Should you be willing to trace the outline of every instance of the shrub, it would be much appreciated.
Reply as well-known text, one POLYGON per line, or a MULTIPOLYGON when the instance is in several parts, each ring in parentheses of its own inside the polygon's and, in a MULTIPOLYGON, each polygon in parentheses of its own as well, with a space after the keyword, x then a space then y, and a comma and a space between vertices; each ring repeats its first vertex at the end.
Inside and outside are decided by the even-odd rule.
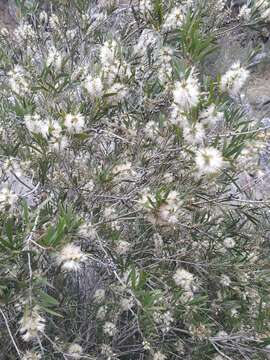
MULTIPOLYGON (((207 57, 216 51, 222 31, 230 31, 226 22, 231 13, 224 1, 182 1, 142 0, 131 4, 107 2, 102 6, 89 0, 62 1, 45 4, 41 1, 17 3, 21 20, 14 32, 1 31, 1 100, 0 117, 1 127, 0 248, 1 346, 3 359, 227 359, 266 359, 269 340, 269 281, 268 258, 269 200, 257 196, 256 183, 263 180, 264 174, 259 165, 260 156, 267 144, 267 128, 254 120, 246 109, 244 91, 254 54, 244 62, 233 62, 225 74, 207 75, 205 69, 207 57), (247 172, 256 174, 248 184, 244 179, 247 172)), ((263 3, 250 3, 240 10, 240 20, 234 20, 239 28, 251 27, 256 31, 268 22, 268 7, 263 3)))

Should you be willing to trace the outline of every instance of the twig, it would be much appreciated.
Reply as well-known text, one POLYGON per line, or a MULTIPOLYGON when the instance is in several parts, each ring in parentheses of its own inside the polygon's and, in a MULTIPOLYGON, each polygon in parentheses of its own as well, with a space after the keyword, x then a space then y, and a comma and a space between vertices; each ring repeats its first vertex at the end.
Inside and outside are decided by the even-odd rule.
POLYGON ((217 352, 222 356, 229 360, 233 360, 232 358, 228 356, 219 349, 217 345, 213 342, 211 340, 211 343, 217 352))
POLYGON ((20 359, 21 357, 21 353, 15 341, 15 339, 14 339, 9 326, 8 321, 3 311, 2 310, 1 308, 0 311, 4 319, 5 323, 7 329, 12 342, 14 346, 19 357, 20 359))

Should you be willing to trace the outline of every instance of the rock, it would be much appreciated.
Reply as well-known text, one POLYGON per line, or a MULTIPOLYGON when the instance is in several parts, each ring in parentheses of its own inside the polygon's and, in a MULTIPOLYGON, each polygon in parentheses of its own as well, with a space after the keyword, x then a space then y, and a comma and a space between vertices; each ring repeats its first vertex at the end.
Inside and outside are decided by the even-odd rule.
POLYGON ((5 179, 4 181, 0 183, 0 190, 4 187, 9 187, 12 191, 14 193, 18 196, 21 197, 23 196, 24 200, 27 202, 28 206, 33 206, 37 205, 35 200, 36 196, 35 191, 31 192, 33 191, 35 187, 31 180, 25 176, 20 174, 21 175, 16 175, 14 172, 7 170, 5 175, 5 179))
POLYGON ((256 116, 258 120, 264 117, 266 112, 270 110, 270 64, 261 71, 257 70, 251 76, 247 89, 247 96, 249 101, 255 112, 256 116))

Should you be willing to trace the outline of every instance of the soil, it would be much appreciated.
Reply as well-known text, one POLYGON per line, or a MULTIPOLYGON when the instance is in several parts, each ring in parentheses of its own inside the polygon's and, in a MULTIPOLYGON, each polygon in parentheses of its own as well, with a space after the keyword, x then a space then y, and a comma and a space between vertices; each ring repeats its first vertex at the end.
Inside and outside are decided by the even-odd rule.
POLYGON ((16 23, 15 18, 15 13, 12 14, 14 7, 12 6, 12 2, 8 0, 0 0, 0 29, 6 28, 9 29, 13 29, 16 23))

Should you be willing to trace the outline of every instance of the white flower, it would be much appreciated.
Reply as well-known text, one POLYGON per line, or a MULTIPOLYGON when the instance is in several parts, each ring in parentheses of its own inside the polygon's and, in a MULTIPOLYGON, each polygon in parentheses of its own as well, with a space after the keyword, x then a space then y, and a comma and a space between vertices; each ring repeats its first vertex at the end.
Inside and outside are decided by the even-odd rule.
POLYGON ((185 15, 182 8, 173 8, 169 14, 167 16, 165 21, 163 25, 163 29, 167 31, 178 29, 182 26, 185 19, 185 15))
POLYGON ((129 311, 134 306, 134 302, 132 298, 128 299, 127 298, 123 298, 121 301, 121 307, 123 311, 129 311))
POLYGON ((103 94, 103 84, 101 78, 99 77, 94 78, 90 75, 88 75, 84 83, 84 87, 85 87, 89 94, 92 98, 97 98, 102 96, 103 94))
POLYGON ((93 180, 89 180, 84 186, 83 188, 84 190, 89 192, 93 191, 93 190, 95 186, 95 184, 93 180))
POLYGON ((30 351, 27 351, 24 355, 22 359, 23 360, 37 360, 41 359, 41 355, 30 351))
POLYGON ((181 109, 185 111, 188 110, 193 107, 197 106, 199 102, 200 92, 198 79, 196 77, 194 73, 194 68, 189 75, 187 79, 184 79, 180 81, 176 82, 175 87, 173 93, 175 105, 176 103, 180 108, 181 109))
POLYGON ((127 163, 120 164, 115 166, 112 171, 114 175, 118 175, 121 174, 123 176, 127 176, 131 174, 132 174, 132 163, 130 162, 125 162, 127 163))
POLYGON ((112 87, 107 90, 107 94, 109 94, 108 100, 109 100, 111 104, 115 105, 120 102, 125 98, 127 94, 127 90, 125 86, 123 84, 119 83, 115 83, 115 84, 111 86, 112 87))
POLYGON ((199 171, 199 175, 208 174, 212 174, 217 172, 220 171, 224 164, 223 158, 220 152, 216 149, 212 147, 208 147, 208 148, 201 149, 197 151, 196 155, 195 160, 196 165, 199 171))
POLYGON ((239 313, 237 309, 236 308, 232 308, 231 311, 231 317, 237 318, 239 315, 239 313))
POLYGON ((163 178, 166 184, 167 182, 168 184, 173 182, 175 178, 173 174, 169 172, 166 172, 163 177, 163 178))
POLYGON ((61 68, 62 62, 62 55, 53 45, 50 49, 49 47, 46 63, 46 67, 53 66, 58 70, 61 68))
POLYGON ((45 319, 40 316, 38 307, 34 307, 31 313, 25 313, 21 320, 19 322, 21 326, 20 331, 22 337, 25 342, 28 342, 32 340, 36 340, 39 336, 43 334, 45 329, 45 319))
POLYGON ((222 338, 226 338, 228 336, 227 332, 226 332, 222 330, 220 330, 216 335, 216 337, 222 338))
POLYGON ((78 233, 81 236, 91 239, 93 239, 93 240, 97 237, 97 233, 94 227, 90 221, 88 221, 79 226, 78 233))
POLYGON ((48 20, 48 16, 46 10, 45 12, 44 10, 40 12, 39 17, 39 21, 42 23, 46 24, 48 20))
POLYGON ((68 114, 65 116, 64 123, 65 126, 70 133, 81 133, 85 126, 85 121, 84 116, 79 113, 75 115, 71 114, 68 114))
POLYGON ((55 31, 59 30, 60 28, 60 23, 59 19, 56 14, 52 14, 49 19, 49 23, 52 30, 55 31))
POLYGON ((68 40, 70 41, 74 39, 76 35, 77 31, 75 27, 74 29, 71 29, 67 30, 66 35, 68 40))
POLYGON ((184 138, 188 143, 193 144, 198 144, 202 143, 205 137, 205 131, 203 126, 201 123, 197 123, 193 125, 189 127, 189 126, 184 128, 183 133, 184 138))
POLYGON ((33 42, 35 40, 36 36, 36 35, 31 25, 26 23, 22 23, 15 29, 14 34, 14 35, 16 39, 19 43, 23 43, 25 41, 29 41, 33 42))
POLYGON ((230 286, 231 282, 231 279, 228 277, 230 276, 224 275, 221 276, 220 284, 225 287, 226 287, 230 286))
POLYGON ((26 73, 22 66, 18 65, 15 65, 13 70, 9 71, 8 73, 9 79, 9 83, 12 90, 13 91, 22 96, 26 95, 30 92, 29 85, 28 81, 26 77, 26 73))
POLYGON ((147 122, 144 128, 144 132, 146 136, 146 137, 153 140, 157 138, 158 130, 159 132, 159 127, 157 123, 155 121, 151 120, 152 121, 147 122))
POLYGON ((242 19, 246 21, 250 20, 251 16, 252 9, 249 7, 247 7, 249 6, 245 4, 240 8, 238 16, 239 19, 242 19))
POLYGON ((146 15, 153 10, 153 8, 152 1, 150 0, 140 0, 139 8, 140 12, 144 14, 145 15, 146 15))
POLYGON ((153 360, 165 360, 166 358, 166 356, 159 351, 155 353, 153 357, 153 360))
POLYGON ((65 150, 68 146, 69 145, 68 138, 66 136, 63 136, 59 137, 53 137, 49 142, 49 146, 51 150, 52 151, 56 151, 54 152, 60 153, 65 150))
POLYGON ((153 194, 149 193, 149 189, 144 189, 141 195, 141 198, 138 203, 149 213, 149 219, 152 223, 161 225, 176 224, 178 220, 180 214, 181 208, 182 203, 179 196, 179 193, 175 191, 170 191, 169 193, 162 203, 158 205, 158 209, 156 206, 157 204, 155 196, 153 194))
POLYGON ((113 336, 114 336, 117 330, 115 325, 111 322, 105 322, 104 327, 103 325, 103 330, 104 334, 106 334, 112 337, 113 336))
POLYGON ((133 176, 133 177, 136 176, 136 172, 132 167, 132 163, 128 161, 127 162, 114 166, 112 173, 114 174, 118 181, 122 178, 125 178, 133 176))
POLYGON ((148 49, 153 49, 157 47, 157 45, 160 41, 160 39, 156 32, 152 30, 148 29, 144 29, 141 34, 136 45, 134 47, 134 52, 142 56, 147 54, 148 49))
POLYGON ((103 289, 97 289, 94 294, 94 301, 97 303, 101 303, 105 298, 105 290, 103 289))
POLYGON ((127 254, 131 246, 132 245, 128 242, 123 240, 119 240, 117 244, 116 249, 117 254, 122 255, 127 254))
POLYGON ((199 117, 201 121, 204 125, 211 126, 213 126, 224 119, 224 113, 218 111, 215 104, 212 104, 209 106, 200 113, 199 117))
POLYGON ((188 120, 186 116, 181 112, 184 111, 180 109, 179 106, 175 105, 173 105, 171 109, 171 113, 170 122, 175 125, 183 129, 188 126, 189 126, 188 120))
POLYGON ((62 266, 60 267, 64 270, 71 271, 75 271, 79 270, 82 262, 86 261, 87 257, 81 250, 79 246, 72 244, 66 244, 57 255, 57 263, 62 266))
POLYGON ((235 244, 235 240, 233 238, 229 237, 227 238, 225 238, 223 242, 225 248, 229 249, 234 248, 235 244))
POLYGON ((81 346, 78 344, 75 343, 71 344, 68 348, 67 352, 69 356, 71 356, 72 359, 80 359, 83 352, 83 350, 81 346))
POLYGON ((106 356, 106 359, 108 360, 112 360, 112 358, 116 360, 115 358, 115 354, 114 354, 112 349, 109 345, 105 344, 102 344, 101 347, 101 354, 106 356))
POLYGON ((49 133, 50 125, 51 124, 49 120, 41 120, 41 119, 40 115, 36 114, 32 115, 25 115, 24 120, 25 125, 29 132, 40 134, 44 137, 46 138, 49 133))
POLYGON ((222 91, 228 91, 231 97, 236 97, 245 84, 249 76, 249 71, 242 67, 241 66, 239 61, 235 63, 231 66, 231 67, 221 78, 221 87, 222 91))
POLYGON ((184 269, 180 268, 179 269, 178 268, 173 276, 174 282, 177 284, 175 285, 181 286, 184 290, 188 291, 191 290, 193 282, 194 282, 194 275, 184 269))
POLYGON ((103 320, 104 320, 105 316, 106 318, 107 310, 107 306, 103 305, 105 306, 102 306, 98 309, 96 317, 98 318, 96 319, 103 320))
POLYGON ((3 187, 0 191, 0 210, 5 210, 7 206, 9 209, 9 210, 13 208, 18 198, 16 194, 6 187, 3 187))
POLYGON ((172 77, 173 69, 171 62, 172 61, 173 51, 171 48, 167 47, 163 47, 160 51, 160 53, 158 61, 159 64, 158 77, 160 81, 161 82, 165 84, 169 82, 172 77))
POLYGON ((109 66, 113 64, 115 59, 115 55, 117 47, 117 44, 114 40, 110 42, 106 41, 100 50, 100 60, 102 65, 105 66, 109 66))

